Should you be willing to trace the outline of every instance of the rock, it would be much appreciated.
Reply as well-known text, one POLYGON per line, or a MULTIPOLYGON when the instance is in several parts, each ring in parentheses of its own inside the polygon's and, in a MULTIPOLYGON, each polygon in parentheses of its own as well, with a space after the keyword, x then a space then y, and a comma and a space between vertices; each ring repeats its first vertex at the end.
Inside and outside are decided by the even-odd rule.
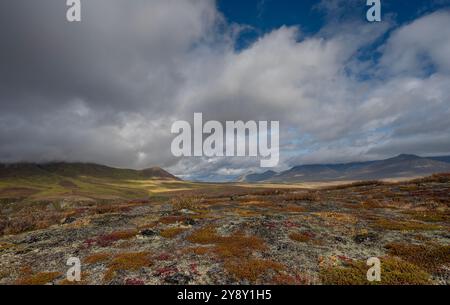
POLYGON ((74 217, 68 217, 63 219, 62 219, 61 223, 64 224, 68 224, 72 223, 76 221, 76 218, 74 217))
POLYGON ((183 214, 192 215, 196 214, 195 212, 188 209, 183 209, 179 211, 179 212, 183 214))
POLYGON ((344 238, 337 236, 334 238, 337 242, 341 243, 346 244, 346 242, 344 238))
POLYGON ((39 238, 36 236, 30 236, 26 237, 23 241, 23 243, 27 244, 31 244, 35 243, 39 241, 39 238))
POLYGON ((153 236, 157 234, 155 231, 148 229, 146 229, 140 232, 140 234, 144 236, 151 237, 149 236, 153 236))
POLYGON ((187 285, 193 278, 190 276, 184 274, 178 273, 177 274, 171 275, 164 278, 164 281, 169 284, 178 285, 187 285))
POLYGON ((284 244, 281 244, 277 246, 277 250, 280 251, 288 249, 288 245, 286 243, 282 243, 284 244))
POLYGON ((377 234, 373 233, 369 233, 365 234, 361 234, 357 235, 354 237, 354 241, 359 244, 369 242, 374 242, 378 240, 379 238, 377 234))
POLYGON ((196 221, 195 220, 191 218, 187 218, 184 222, 184 224, 191 226, 195 225, 196 223, 196 221))

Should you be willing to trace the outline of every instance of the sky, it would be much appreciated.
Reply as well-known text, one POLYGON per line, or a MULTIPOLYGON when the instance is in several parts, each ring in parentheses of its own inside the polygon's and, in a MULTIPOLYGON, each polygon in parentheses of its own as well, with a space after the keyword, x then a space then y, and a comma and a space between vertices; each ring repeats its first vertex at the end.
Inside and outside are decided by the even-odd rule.
POLYGON ((192 121, 194 112, 202 112, 205 120, 280 121, 280 164, 275 170, 284 170, 300 164, 349 162, 387 158, 403 153, 423 155, 450 155, 450 0, 382 0, 382 22, 369 23, 364 16, 368 8, 364 0, 248 0, 244 1, 232 0, 82 0, 81 23, 67 23, 65 0, 1 0, 0 5, 0 162, 92 162, 118 167, 140 169, 158 165, 185 179, 227 181, 249 172, 261 172, 257 158, 234 158, 174 157, 170 150, 172 140, 171 125, 178 120, 192 121))

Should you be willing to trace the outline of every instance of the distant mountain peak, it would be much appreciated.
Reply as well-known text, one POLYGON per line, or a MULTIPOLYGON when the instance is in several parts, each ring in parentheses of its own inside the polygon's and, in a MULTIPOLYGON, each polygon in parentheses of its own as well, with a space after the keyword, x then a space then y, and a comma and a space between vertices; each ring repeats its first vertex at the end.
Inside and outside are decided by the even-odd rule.
POLYGON ((278 173, 272 170, 267 170, 266 172, 260 173, 248 172, 250 173, 245 174, 238 179, 239 182, 257 182, 262 180, 266 180, 271 178, 277 175, 278 173))
POLYGON ((403 160, 412 159, 420 159, 422 158, 418 156, 413 154, 401 154, 394 158, 395 159, 405 159, 403 160))
POLYGON ((310 182, 333 181, 346 181, 373 180, 395 178, 405 178, 425 176, 437 173, 443 173, 450 172, 450 157, 422 157, 412 154, 400 154, 398 156, 383 160, 337 164, 316 164, 295 166, 288 170, 277 174, 251 174, 243 177, 242 181, 251 182, 270 182, 289 183, 310 182))

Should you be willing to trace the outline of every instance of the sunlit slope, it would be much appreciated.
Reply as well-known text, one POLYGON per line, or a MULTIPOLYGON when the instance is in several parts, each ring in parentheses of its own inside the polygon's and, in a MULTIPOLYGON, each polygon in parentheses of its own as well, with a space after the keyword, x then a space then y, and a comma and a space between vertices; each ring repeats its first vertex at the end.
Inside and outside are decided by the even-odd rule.
POLYGON ((140 171, 127 169, 118 169, 95 164, 71 163, 52 163, 43 165, 33 164, 22 164, 0 165, 0 198, 3 202, 28 200, 32 201, 68 199, 88 200, 111 199, 136 199, 150 197, 154 192, 169 191, 175 189, 188 189, 192 187, 160 168, 152 168, 140 171))

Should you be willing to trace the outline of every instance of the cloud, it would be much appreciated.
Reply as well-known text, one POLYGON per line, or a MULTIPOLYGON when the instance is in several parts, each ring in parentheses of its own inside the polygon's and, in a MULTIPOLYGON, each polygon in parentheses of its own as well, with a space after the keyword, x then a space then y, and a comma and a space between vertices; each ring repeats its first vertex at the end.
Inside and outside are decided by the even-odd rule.
POLYGON ((444 10, 423 17, 399 29, 392 34, 387 42, 383 47, 383 56, 381 62, 382 72, 397 76, 401 74, 407 75, 424 76, 432 72, 450 74, 450 42, 448 39, 450 36, 450 11, 444 10))
POLYGON ((184 177, 222 180, 259 169, 259 160, 244 158, 173 158, 170 152, 170 124, 179 119, 192 121, 194 112, 202 112, 205 120, 280 120, 281 170, 301 163, 352 161, 386 157, 399 153, 450 154, 449 94, 450 80, 449 44, 450 38, 449 11, 441 10, 399 27, 388 19, 376 25, 352 18, 337 22, 332 20, 316 34, 307 36, 296 27, 282 27, 264 35, 242 51, 234 49, 238 34, 244 27, 227 24, 212 1, 140 0, 131 2, 98 0, 83 2, 82 23, 70 24, 64 21, 65 5, 50 0, 34 1, 15 0, 2 2, 0 6, 0 36, 3 40, 0 52, 0 162, 65 160, 96 162, 115 166, 141 168, 159 164, 184 177))
POLYGON ((179 74, 179 69, 194 44, 209 44, 216 34, 215 28, 220 25, 221 19, 212 1, 138 0, 130 4, 118 0, 108 1, 104 0, 84 1, 82 5, 82 22, 77 25, 64 21, 66 8, 64 1, 41 0, 32 2, 20 0, 15 1, 3 1, 0 5, 0 36, 3 40, 0 52, 0 100, 2 111, 0 115, 0 125, 5 127, 0 130, 0 159, 4 161, 68 159, 73 160, 92 161, 122 166, 144 166, 151 163, 159 164, 169 160, 167 152, 150 151, 152 145, 158 147, 169 140, 170 125, 168 121, 175 107, 177 89, 185 81, 179 74), (135 160, 142 150, 146 150, 148 158, 135 160))

